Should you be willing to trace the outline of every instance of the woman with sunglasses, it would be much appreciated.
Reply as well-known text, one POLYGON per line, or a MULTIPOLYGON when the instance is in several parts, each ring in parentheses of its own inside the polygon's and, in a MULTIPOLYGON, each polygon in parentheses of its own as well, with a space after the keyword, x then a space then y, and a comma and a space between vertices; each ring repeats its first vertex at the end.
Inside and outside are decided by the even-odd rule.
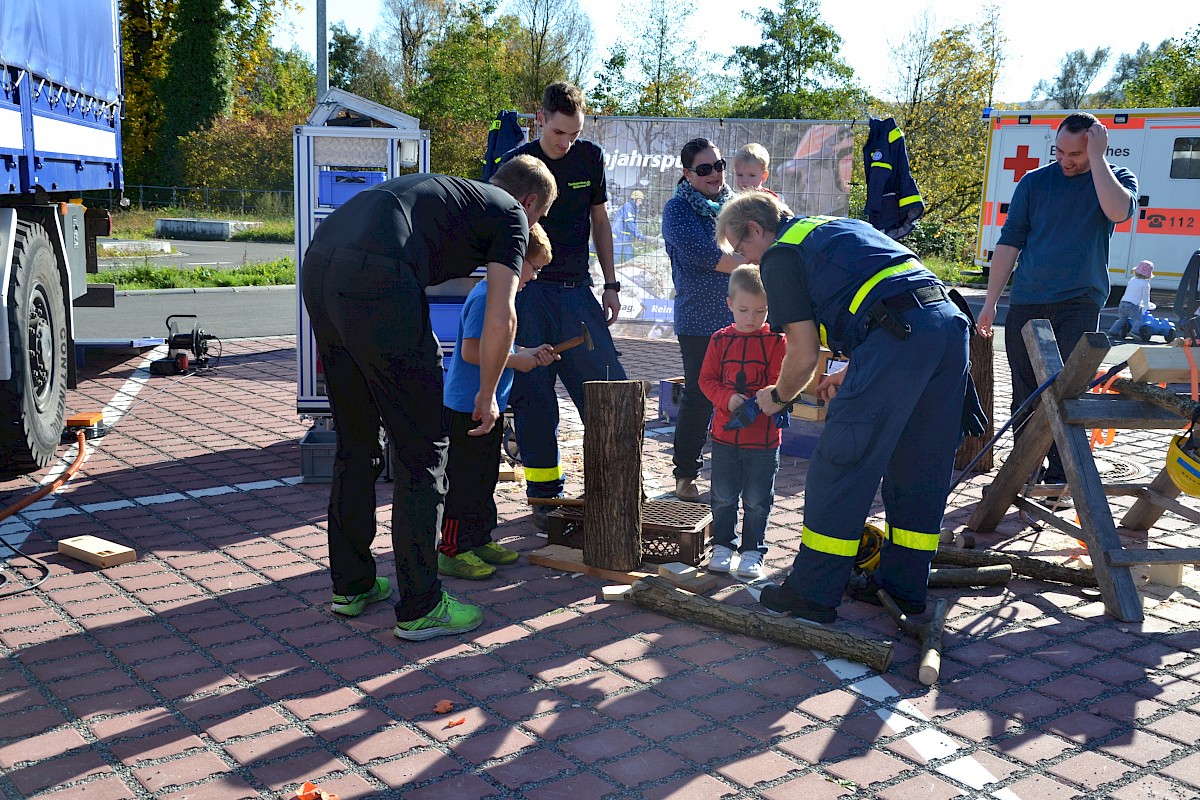
POLYGON ((674 472, 677 499, 694 502, 700 500, 696 484, 702 463, 702 453, 714 408, 699 387, 699 376, 710 338, 715 331, 732 324, 732 315, 726 303, 729 273, 746 261, 740 256, 723 252, 716 244, 715 235, 717 217, 724 203, 735 195, 725 182, 726 163, 715 144, 706 138, 695 138, 681 148, 682 175, 673 196, 663 209, 662 230, 666 250, 671 262, 674 288, 674 325, 681 352, 685 380, 674 437, 674 472))

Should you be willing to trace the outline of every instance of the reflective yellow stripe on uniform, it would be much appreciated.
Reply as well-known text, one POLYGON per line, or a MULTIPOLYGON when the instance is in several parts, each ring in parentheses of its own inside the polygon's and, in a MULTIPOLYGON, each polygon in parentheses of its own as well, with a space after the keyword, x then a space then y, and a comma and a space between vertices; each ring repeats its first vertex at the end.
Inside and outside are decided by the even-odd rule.
POLYGON ((819 226, 839 219, 838 217, 816 215, 801 218, 779 237, 778 242, 787 244, 796 245, 800 244, 812 230, 819 226))
POLYGON ((914 203, 923 202, 920 195, 906 196, 898 201, 898 207, 902 207, 914 203))
POLYGON ((890 164, 880 161, 871 163, 871 167, 883 167, 892 170, 893 168, 890 164))
MULTIPOLYGON (((855 557, 858 553, 861 537, 852 539, 841 539, 814 532, 806 526, 802 527, 802 545, 813 551, 841 557, 855 557)), ((935 548, 937 537, 935 536, 935 548)))
POLYGON ((922 269, 922 264, 912 259, 883 269, 876 273, 861 286, 855 294, 849 306, 850 314, 856 314, 862 303, 873 288, 885 279, 897 275, 922 269))
POLYGON ((538 482, 547 482, 559 480, 564 477, 564 472, 560 464, 556 466, 547 468, 542 468, 524 467, 524 474, 527 481, 538 482))
POLYGON ((888 139, 889 143, 894 143, 898 139, 903 137, 903 134, 900 128, 895 128, 889 132, 888 139))
MULTIPOLYGON (((778 242, 794 245, 800 244, 812 230, 819 226, 840 218, 829 216, 816 215, 802 218, 790 227, 779 237, 778 242)), ((824 347, 828 348, 828 331, 818 320, 817 324, 820 342, 824 347)))
POLYGON ((889 524, 888 528, 889 538, 894 545, 914 550, 929 551, 936 551, 939 543, 939 533, 927 533, 895 527, 889 524))

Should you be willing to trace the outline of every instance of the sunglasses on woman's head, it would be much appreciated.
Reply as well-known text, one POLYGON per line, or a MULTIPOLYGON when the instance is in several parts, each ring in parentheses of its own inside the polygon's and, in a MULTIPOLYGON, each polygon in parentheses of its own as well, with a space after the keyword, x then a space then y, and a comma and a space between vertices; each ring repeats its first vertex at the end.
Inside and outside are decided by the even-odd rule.
POLYGON ((711 164, 705 164, 693 166, 690 170, 700 177, 705 177, 709 175, 714 171, 723 173, 726 169, 727 163, 725 159, 721 159, 711 164))

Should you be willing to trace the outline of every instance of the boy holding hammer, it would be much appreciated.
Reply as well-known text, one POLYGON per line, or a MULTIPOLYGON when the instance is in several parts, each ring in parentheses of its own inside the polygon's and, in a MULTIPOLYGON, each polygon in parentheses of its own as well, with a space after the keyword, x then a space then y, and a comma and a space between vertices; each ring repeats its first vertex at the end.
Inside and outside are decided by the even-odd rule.
MULTIPOLYGON (((498 477, 503 429, 503 425, 497 425, 488 433, 481 435, 475 430, 480 424, 472 418, 476 395, 480 389, 479 357, 487 287, 485 279, 475 286, 466 299, 461 315, 455 351, 445 381, 443 395, 443 426, 449 437, 447 476, 449 485, 445 503, 441 541, 438 547, 438 573, 443 575, 481 581, 495 573, 495 566, 515 563, 519 554, 493 541, 491 535, 498 523, 494 495, 498 477)), ((515 370, 525 373, 559 359, 549 343, 533 347, 514 347, 506 362, 496 393, 497 406, 502 411, 507 405, 515 370)), ((530 227, 528 245, 518 285, 518 293, 552 258, 551 243, 542 227, 536 224, 530 227)))

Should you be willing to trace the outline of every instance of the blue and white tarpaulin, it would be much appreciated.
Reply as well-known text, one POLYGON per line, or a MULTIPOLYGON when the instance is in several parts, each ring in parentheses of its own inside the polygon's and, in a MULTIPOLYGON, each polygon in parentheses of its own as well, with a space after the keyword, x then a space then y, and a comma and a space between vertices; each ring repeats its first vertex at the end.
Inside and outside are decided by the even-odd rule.
POLYGON ((117 10, 115 0, 3 0, 0 4, 0 60, 8 66, 25 70, 38 78, 111 104, 119 99, 121 88, 117 10))

